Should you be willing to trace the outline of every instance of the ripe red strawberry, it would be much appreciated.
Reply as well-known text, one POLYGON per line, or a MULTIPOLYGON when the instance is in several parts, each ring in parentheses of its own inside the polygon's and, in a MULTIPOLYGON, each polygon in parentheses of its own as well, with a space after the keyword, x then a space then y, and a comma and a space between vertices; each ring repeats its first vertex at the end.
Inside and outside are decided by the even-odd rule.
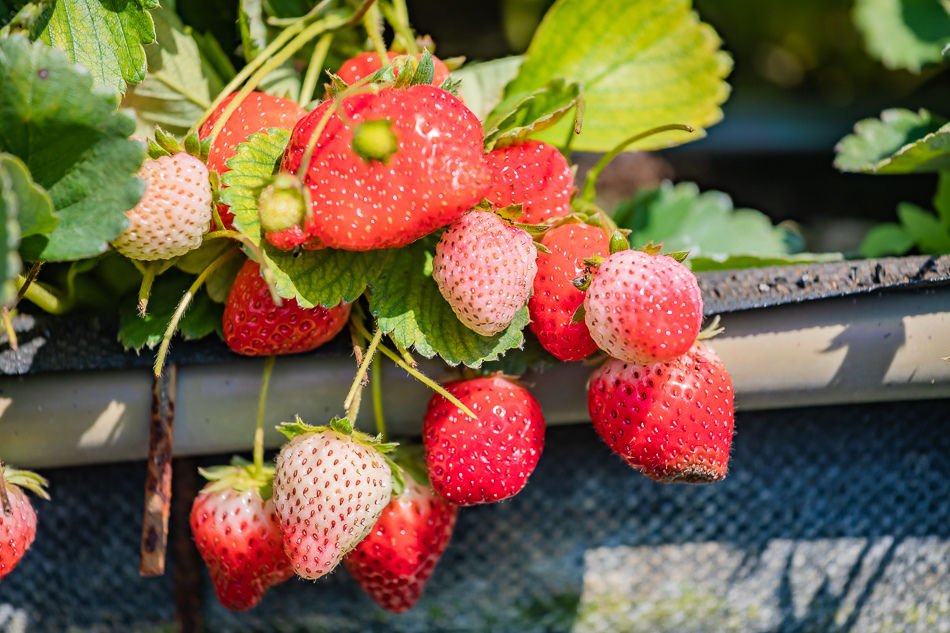
POLYGON ((352 432, 352 427, 347 420, 333 420, 330 427, 309 427, 298 419, 295 424, 286 424, 279 428, 291 438, 278 455, 274 483, 274 503, 281 525, 285 552, 291 560, 296 574, 306 579, 316 579, 332 571, 345 555, 367 535, 389 502, 393 486, 391 469, 382 452, 391 449, 391 445, 381 445, 365 434, 352 432))
POLYGON ((664 255, 650 255, 636 250, 622 250, 607 257, 595 273, 586 292, 585 305, 585 320, 592 337, 599 347, 615 358, 637 363, 645 363, 671 360, 689 350, 700 332, 703 307, 701 292, 695 276, 689 269, 672 258, 664 255))
POLYGON ((428 404, 423 423, 423 441, 429 478, 435 490, 451 502, 461 505, 497 502, 511 497, 521 491, 535 467, 543 449, 545 425, 540 406, 527 390, 499 376, 493 376, 447 383, 444 388, 479 417, 474 420, 441 395, 435 394, 428 404))
POLYGON ((290 561, 284 553, 280 528, 270 496, 273 468, 268 468, 259 473, 250 465, 237 464, 233 466, 211 469, 205 473, 213 479, 197 496, 191 509, 190 524, 197 548, 209 569, 217 596, 222 605, 229 610, 242 611, 253 608, 260 602, 268 588, 285 581, 293 575, 290 561))
POLYGON ((410 476, 406 476, 406 487, 401 495, 393 497, 368 535, 344 560, 345 565, 362 588, 384 609, 396 613, 406 612, 417 603, 442 554, 448 546, 456 522, 458 507, 438 495, 431 486, 417 482, 410 476))
POLYGON ((523 215, 515 221, 528 224, 542 224, 554 218, 565 216, 570 212, 570 202, 574 181, 573 173, 566 159, 554 146, 535 140, 522 140, 508 146, 494 149, 486 155, 486 161, 491 171, 491 188, 484 196, 498 207, 523 204, 523 215))
POLYGON ((632 467, 660 482, 703 483, 719 480, 725 476, 733 434, 734 416, 732 382, 723 364, 713 352, 701 344, 697 344, 684 355, 667 362, 640 364, 611 359, 594 373, 589 384, 588 398, 589 410, 595 428, 610 448, 632 467))
POLYGON ((328 109, 338 103, 340 111, 330 116, 303 177, 310 190, 311 212, 305 221, 306 236, 331 248, 362 250, 401 247, 453 222, 482 198, 490 179, 484 160, 481 123, 454 95, 429 85, 415 85, 405 89, 387 88, 376 93, 356 94, 340 102, 327 101, 298 123, 293 131, 280 169, 296 173, 309 141, 328 109))
POLYGON ((45 499, 50 499, 45 490, 46 480, 33 473, 4 468, 3 475, 7 495, 12 511, 8 517, 0 506, 0 580, 14 569, 34 540, 37 526, 37 517, 30 501, 22 488, 27 488, 45 499))
POLYGON ((146 182, 145 192, 137 205, 126 213, 130 223, 128 228, 112 242, 113 247, 128 258, 139 260, 151 260, 168 259, 182 255, 198 247, 212 220, 212 193, 207 166, 197 158, 183 152, 144 162, 137 175, 146 182))
POLYGON ((343 304, 330 308, 316 307, 307 309, 299 307, 295 299, 284 299, 281 306, 276 306, 260 273, 260 264, 248 259, 239 272, 230 290, 223 315, 223 328, 225 341, 232 350, 240 354, 250 356, 262 356, 299 353, 309 351, 333 339, 348 322, 351 304, 343 304))
POLYGON ((550 251, 539 253, 537 262, 538 270, 533 283, 534 291, 528 302, 530 317, 530 327, 546 350, 562 361, 579 361, 597 350, 597 346, 591 337, 586 322, 572 322, 573 315, 584 300, 585 293, 574 286, 572 281, 585 272, 584 259, 595 256, 605 257, 609 256, 609 237, 603 229, 586 224, 574 223, 561 225, 546 232, 540 242, 550 251))
MULTIPOLYGON (((276 127, 290 129, 308 112, 293 100, 281 98, 258 92, 251 92, 241 103, 228 119, 209 151, 207 167, 221 175, 229 170, 225 162, 235 155, 237 146, 245 142, 251 134, 262 132, 269 128, 276 127)), ((234 98, 233 94, 227 97, 202 126, 199 131, 199 137, 203 139, 210 136, 224 111, 234 98)), ((226 230, 233 228, 233 216, 227 205, 218 205, 219 214, 226 230)))
POLYGON ((472 211, 454 222, 444 233, 436 247, 432 273, 441 293, 464 325, 478 333, 488 337, 506 329, 528 298, 537 270, 537 249, 531 236, 523 229, 512 225, 493 213, 485 211, 472 211))
MULTIPOLYGON (((344 62, 336 74, 346 85, 351 85, 363 78, 373 74, 383 67, 378 52, 364 52, 344 62)), ((429 84, 438 87, 449 77, 450 72, 445 63, 433 56, 432 59, 434 67, 434 78, 429 84)), ((400 53, 388 52, 388 62, 392 62, 400 57, 400 53)), ((398 63, 393 67, 398 78, 398 63)), ((415 57, 420 60, 421 54, 415 57)))

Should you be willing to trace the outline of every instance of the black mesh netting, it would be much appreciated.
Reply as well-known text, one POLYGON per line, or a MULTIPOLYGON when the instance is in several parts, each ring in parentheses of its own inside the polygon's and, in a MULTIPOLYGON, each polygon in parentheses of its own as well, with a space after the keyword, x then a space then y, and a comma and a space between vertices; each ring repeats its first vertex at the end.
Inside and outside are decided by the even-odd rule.
MULTIPOLYGON (((944 403, 935 401, 740 413, 730 474, 723 483, 698 487, 658 485, 630 470, 609 452, 588 424, 550 429, 543 459, 524 492, 507 503, 463 509, 453 541, 419 605, 406 615, 394 616, 377 609, 342 569, 316 583, 292 581, 272 590, 259 608, 248 614, 231 614, 218 607, 205 576, 203 617, 209 631, 445 631, 702 632, 950 631, 950 424, 944 403)), ((0 584, 0 631, 153 631, 171 628, 174 615, 172 576, 144 580, 137 575, 144 464, 48 471, 54 502, 40 502, 38 541, 18 568, 0 584)))

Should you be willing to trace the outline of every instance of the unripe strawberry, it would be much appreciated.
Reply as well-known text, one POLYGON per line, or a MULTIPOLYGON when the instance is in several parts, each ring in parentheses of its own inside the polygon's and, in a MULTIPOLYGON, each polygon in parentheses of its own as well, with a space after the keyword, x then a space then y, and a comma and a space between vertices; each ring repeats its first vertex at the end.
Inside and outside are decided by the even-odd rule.
POLYGON ((126 212, 131 225, 112 243, 114 248, 127 257, 138 260, 160 260, 180 256, 198 247, 212 220, 212 193, 207 166, 197 158, 183 152, 145 162, 137 175, 146 181, 146 188, 142 198, 134 208, 126 212))
POLYGON ((637 250, 622 250, 607 257, 593 275, 585 297, 585 320, 592 337, 599 347, 613 357, 635 363, 646 363, 670 360, 688 352, 700 332, 703 310, 702 296, 696 277, 688 268, 671 257, 663 255, 651 255, 637 250))
POLYGON ((537 269, 537 249, 530 235, 523 229, 513 226, 493 213, 485 211, 471 211, 455 222, 445 231, 436 248, 432 274, 441 292, 463 324, 481 335, 491 336, 504 330, 527 301, 537 269))
POLYGON ((723 364, 713 352, 701 344, 697 344, 685 354, 670 361, 640 364, 611 359, 591 376, 588 393, 589 412, 595 428, 610 448, 635 469, 660 482, 705 483, 723 478, 726 474, 733 433, 734 418, 732 382, 723 364))
POLYGON ((369 437, 341 432, 328 427, 307 427, 298 421, 297 431, 283 431, 289 435, 298 432, 283 448, 277 458, 273 500, 281 525, 285 552, 291 560, 296 574, 306 579, 316 579, 330 572, 370 531, 390 500, 393 484, 390 466, 369 437))
POLYGON ((527 224, 542 224, 554 218, 565 216, 570 212, 570 202, 574 181, 573 173, 566 159, 554 146, 535 140, 522 140, 511 145, 494 149, 484 157, 491 171, 491 187, 485 197, 499 208, 519 204, 523 205, 523 214, 515 221, 527 224))

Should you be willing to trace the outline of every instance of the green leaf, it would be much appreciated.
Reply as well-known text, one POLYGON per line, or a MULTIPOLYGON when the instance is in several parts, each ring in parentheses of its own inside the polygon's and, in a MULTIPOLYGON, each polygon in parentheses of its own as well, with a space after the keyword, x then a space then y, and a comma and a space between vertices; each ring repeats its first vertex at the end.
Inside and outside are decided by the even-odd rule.
POLYGON ((70 60, 86 67, 91 73, 96 85, 105 85, 117 93, 125 93, 127 83, 138 83, 144 79, 147 68, 146 57, 143 45, 155 41, 155 30, 151 16, 143 3, 132 0, 61 0, 52 3, 39 20, 33 37, 65 51, 70 60))
POLYGON ((903 255, 913 248, 915 240, 899 223, 883 223, 872 228, 865 237, 860 247, 860 252, 863 257, 872 258, 895 255, 903 255))
POLYGON ((262 0, 239 0, 239 28, 241 37, 243 52, 246 61, 250 62, 267 46, 269 38, 267 25, 265 19, 262 0))
POLYGON ((16 162, 8 161, 6 155, 0 155, 0 216, 0 306, 7 306, 12 303, 17 291, 14 281, 21 270, 21 263, 17 250, 20 239, 20 232, 17 218, 21 202, 17 190, 24 186, 24 179, 29 186, 29 176, 25 168, 20 169, 16 162))
POLYGON ((519 93, 504 99, 488 117, 485 123, 485 143, 487 152, 497 145, 509 144, 520 138, 540 132, 556 124, 576 107, 581 96, 581 86, 577 83, 567 83, 561 78, 550 81, 543 87, 528 93, 519 93))
POLYGON ((234 227, 263 248, 266 261, 274 271, 278 295, 288 299, 295 299, 300 306, 307 308, 319 305, 330 307, 337 305, 342 301, 351 302, 357 299, 385 265, 390 256, 390 251, 353 252, 332 249, 292 251, 281 251, 262 240, 257 203, 258 194, 269 182, 289 138, 289 131, 272 127, 265 133, 252 134, 247 142, 238 146, 235 156, 226 162, 230 170, 223 175, 222 201, 229 205, 234 217, 234 227))
POLYGON ((527 307, 520 310, 507 330, 491 337, 479 335, 462 324, 440 292, 436 283, 431 277, 432 253, 425 239, 394 251, 391 259, 373 283, 370 295, 370 309, 377 318, 379 327, 398 344, 406 349, 413 348, 427 359, 439 354, 449 365, 462 364, 476 368, 486 361, 494 360, 505 351, 523 345, 522 329, 528 324, 527 307))
MULTIPOLYGON (((120 319, 118 337, 120 343, 127 349, 132 349, 138 352, 144 347, 152 349, 159 344, 178 305, 194 278, 179 272, 172 270, 156 279, 151 291, 148 306, 148 313, 145 318, 139 317, 137 293, 130 295, 122 302, 119 312, 120 319)), ((185 339, 198 339, 215 331, 221 327, 223 306, 212 301, 206 292, 199 291, 193 299, 189 308, 180 322, 180 331, 185 339)))
POLYGON ((158 42, 145 47, 149 70, 142 83, 129 89, 122 106, 134 108, 138 125, 135 132, 141 136, 151 136, 156 125, 181 136, 196 122, 224 86, 221 76, 201 50, 197 41, 173 11, 164 7, 153 11, 158 42))
POLYGON ((950 232, 950 171, 942 171, 939 173, 938 186, 933 199, 933 204, 945 232, 950 232))
POLYGON ((787 229, 773 225, 767 216, 752 209, 734 209, 730 197, 722 192, 712 191, 701 193, 695 183, 682 183, 675 185, 665 182, 658 187, 638 192, 634 199, 621 204, 613 217, 620 228, 630 229, 629 241, 633 247, 639 248, 651 241, 658 244, 663 241, 663 252, 690 251, 690 260, 699 258, 724 260, 726 256, 744 255, 767 256, 783 256, 789 253, 787 229))
MULTIPOLYGON (((731 71, 732 61, 728 54, 720 50, 720 39, 711 27, 699 21, 688 0, 558 0, 549 11, 534 36, 518 75, 505 89, 506 96, 529 93, 557 77, 582 84, 586 106, 582 134, 572 142, 575 150, 606 152, 613 148, 619 141, 656 126, 673 123, 688 124, 700 131, 722 119, 720 107, 730 92, 724 77, 731 71)), ((652 136, 632 146, 631 151, 665 147, 698 138, 701 134, 686 136, 673 134, 652 136)), ((567 138, 570 121, 562 120, 560 124, 537 136, 558 146, 567 138)))
POLYGON ((49 235, 25 238, 20 252, 26 260, 64 261, 91 257, 108 249, 108 243, 117 237, 127 225, 125 211, 134 207, 144 192, 145 182, 135 176, 145 157, 144 144, 128 139, 134 128, 134 119, 124 111, 115 112, 116 100, 113 95, 92 88, 92 79, 86 72, 72 64, 62 52, 39 43, 31 43, 19 35, 0 40, 0 152, 7 152, 20 158, 31 172, 33 180, 50 194, 59 224, 49 235))
POLYGON ((10 154, 0 153, 0 169, 4 169, 12 178, 12 191, 17 200, 17 213, 16 217, 19 227, 19 238, 50 233, 58 226, 58 219, 54 216, 52 202, 48 193, 34 182, 25 164, 18 158, 10 154))
POLYGON ((897 212, 901 224, 905 231, 914 241, 921 252, 927 254, 945 254, 950 253, 950 236, 940 223, 939 219, 932 213, 910 203, 902 203, 898 205, 897 212))
POLYGON ((869 54, 891 69, 904 69, 917 73, 925 64, 941 62, 943 49, 950 41, 950 15, 941 3, 931 0, 856 0, 854 7, 854 23, 862 34, 869 54))
POLYGON ((899 174, 929 172, 950 169, 950 126, 945 119, 922 109, 916 113, 906 109, 890 109, 882 112, 880 119, 865 119, 856 124, 854 133, 843 138, 836 147, 835 167, 842 171, 887 174, 899 174))
POLYGON ((511 376, 521 376, 530 371, 542 371, 560 365, 561 361, 544 349, 537 337, 529 330, 524 331, 524 344, 522 348, 511 349, 506 351, 499 359, 484 363, 481 367, 481 371, 486 374, 498 372, 511 376))
POLYGON ((771 256, 739 255, 730 255, 714 257, 697 257, 689 260, 689 266, 695 272, 718 270, 729 270, 745 268, 753 268, 771 266, 782 266, 800 264, 811 264, 843 260, 844 256, 840 253, 797 253, 784 256, 779 255, 771 256))
POLYGON ((505 87, 517 74, 520 67, 524 60, 523 56, 514 56, 490 61, 467 65, 453 72, 451 77, 456 80, 460 80, 459 93, 466 105, 481 121, 485 121, 490 112, 501 102, 504 96, 505 87))

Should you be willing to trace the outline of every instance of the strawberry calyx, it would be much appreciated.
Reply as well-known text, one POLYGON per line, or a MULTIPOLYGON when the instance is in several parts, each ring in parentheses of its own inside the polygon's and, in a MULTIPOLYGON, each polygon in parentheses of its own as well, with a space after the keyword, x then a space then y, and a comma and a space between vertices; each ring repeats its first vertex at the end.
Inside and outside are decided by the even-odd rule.
POLYGON ((200 139, 196 130, 184 138, 183 143, 179 142, 175 137, 158 126, 155 127, 155 140, 148 139, 148 158, 153 160, 162 157, 182 153, 186 153, 197 158, 203 162, 207 162, 211 144, 210 138, 200 139))
POLYGON ((609 252, 612 254, 630 249, 630 245, 626 236, 619 230, 613 232, 610 237, 609 244, 609 252))
POLYGON ((272 496, 275 468, 271 465, 264 465, 258 466, 236 455, 229 466, 215 466, 207 468, 199 468, 199 473, 211 483, 203 489, 208 492, 216 492, 224 490, 233 489, 239 492, 256 489, 262 500, 266 501, 272 496))
POLYGON ((715 315, 712 320, 697 336, 697 340, 707 340, 712 338, 723 332, 725 328, 720 326, 720 315, 715 315))
POLYGON ((3 480, 7 486, 14 486, 29 490, 45 500, 49 500, 50 496, 47 491, 48 481, 43 477, 33 472, 29 471, 15 469, 4 466, 2 469, 3 480))
POLYGON ((274 232, 286 230, 300 224, 304 218, 306 210, 310 208, 310 199, 309 190, 296 175, 280 172, 274 178, 272 182, 263 189, 258 199, 257 204, 261 227, 268 232, 274 232))
POLYGON ((345 436, 352 441, 370 446, 383 455, 392 452, 399 443, 383 442, 379 435, 373 436, 354 429, 352 421, 345 417, 334 417, 327 426, 314 426, 304 423, 299 416, 295 416, 294 422, 288 422, 277 426, 277 430, 284 434, 289 440, 301 435, 331 431, 345 436))

